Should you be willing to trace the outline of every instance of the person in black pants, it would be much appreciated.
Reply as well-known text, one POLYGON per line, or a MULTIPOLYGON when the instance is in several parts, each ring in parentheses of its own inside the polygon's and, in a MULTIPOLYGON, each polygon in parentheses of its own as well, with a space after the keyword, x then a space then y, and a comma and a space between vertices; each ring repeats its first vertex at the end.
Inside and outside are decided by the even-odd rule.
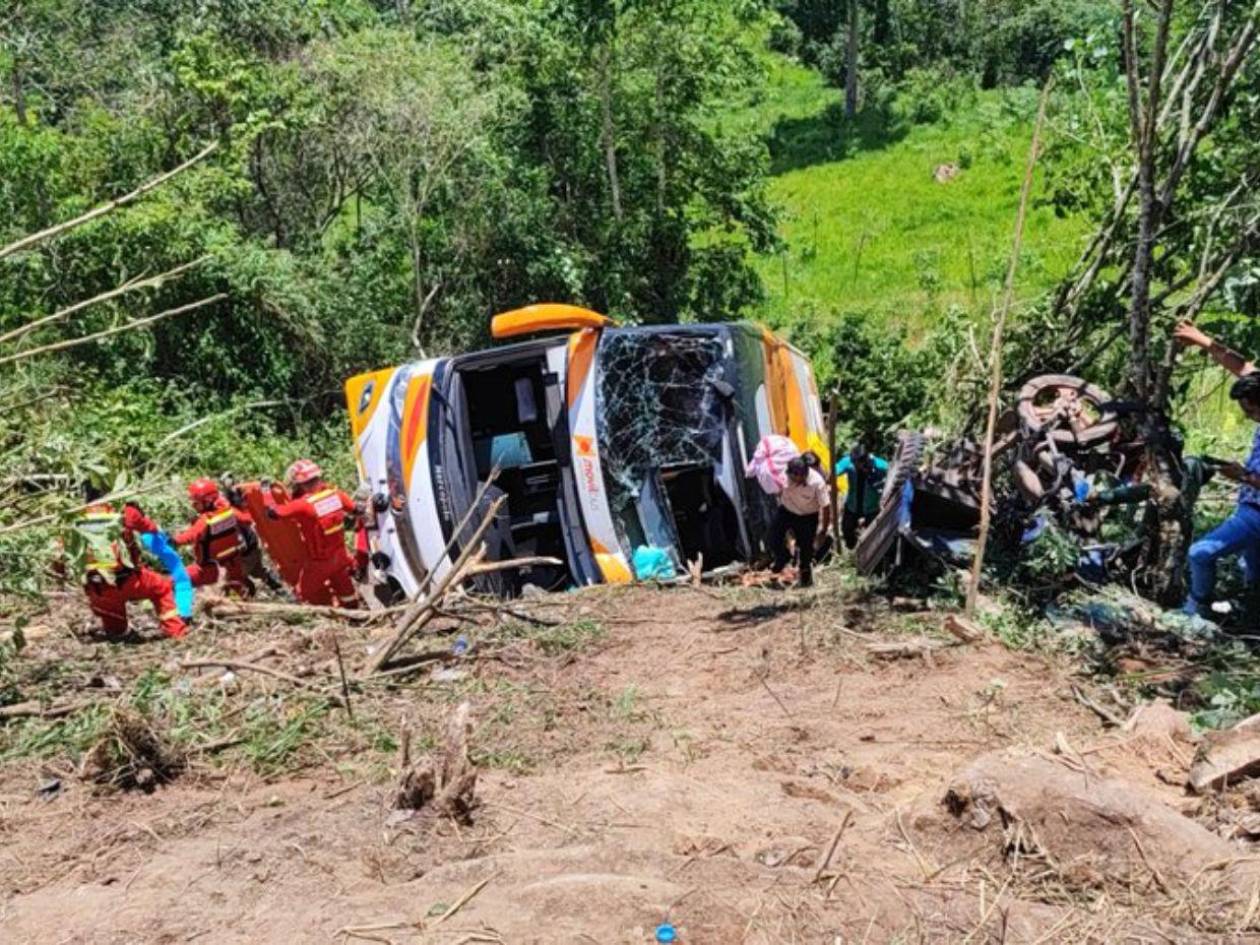
POLYGON ((799 586, 803 588, 812 586, 812 567, 816 545, 821 535, 825 536, 830 526, 830 497, 826 481, 818 471, 809 467, 802 459, 796 458, 789 462, 787 469, 788 482, 779 496, 779 503, 770 529, 769 542, 773 556, 772 571, 778 574, 790 560, 786 537, 789 532, 794 536, 799 562, 799 586))

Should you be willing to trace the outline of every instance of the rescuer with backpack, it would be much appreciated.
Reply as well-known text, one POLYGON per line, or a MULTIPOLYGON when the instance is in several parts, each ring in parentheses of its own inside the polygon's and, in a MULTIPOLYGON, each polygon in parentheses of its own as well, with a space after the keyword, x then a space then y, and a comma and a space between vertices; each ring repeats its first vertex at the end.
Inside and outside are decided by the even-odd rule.
POLYGON ((301 459, 291 464, 285 476, 291 500, 278 505, 269 487, 264 482, 263 496, 267 517, 293 520, 300 528, 307 555, 297 587, 298 598, 304 602, 320 604, 329 601, 329 592, 339 606, 353 608, 361 603, 351 577, 354 563, 346 549, 344 531, 354 528, 357 517, 355 506, 347 492, 325 484, 320 466, 309 460, 301 459))
POLYGON ((221 573, 225 574, 228 592, 253 597, 257 589, 245 569, 242 556, 249 545, 249 534, 252 530, 252 520, 244 510, 235 508, 221 495, 215 482, 205 477, 194 480, 188 487, 188 494, 197 516, 189 527, 173 536, 174 545, 193 546, 195 563, 187 569, 194 588, 217 583, 221 573))

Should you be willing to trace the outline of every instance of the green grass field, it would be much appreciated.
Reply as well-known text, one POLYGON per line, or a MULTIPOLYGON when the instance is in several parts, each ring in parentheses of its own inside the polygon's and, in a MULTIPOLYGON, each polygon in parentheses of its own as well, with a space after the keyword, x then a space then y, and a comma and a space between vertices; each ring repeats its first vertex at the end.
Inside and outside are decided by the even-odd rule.
MULTIPOLYGON (((915 331, 957 307, 972 313, 987 313, 1004 276, 1035 109, 1035 94, 1029 90, 1010 92, 955 92, 937 121, 915 123, 902 115, 914 105, 867 108, 852 124, 842 119, 840 91, 826 86, 818 73, 781 57, 771 59, 771 91, 742 118, 770 137, 774 175, 772 195, 781 209, 784 252, 759 261, 768 296, 763 317, 776 326, 833 317, 838 312, 854 311, 901 322, 915 331), (942 163, 959 167, 956 178, 939 184, 933 172, 942 163)), ((1037 188, 1027 224, 1017 286, 1020 297, 1031 297, 1054 285, 1076 257, 1089 227, 1082 220, 1057 218, 1049 206, 1039 205, 1037 188)))

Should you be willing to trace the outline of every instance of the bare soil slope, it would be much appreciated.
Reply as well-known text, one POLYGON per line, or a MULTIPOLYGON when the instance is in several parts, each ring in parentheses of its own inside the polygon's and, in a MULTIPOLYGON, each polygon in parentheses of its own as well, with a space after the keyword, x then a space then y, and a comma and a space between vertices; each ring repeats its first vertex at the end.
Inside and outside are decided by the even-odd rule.
MULTIPOLYGON (((984 642, 893 660, 869 647, 940 627, 940 614, 894 615, 880 602, 853 603, 834 590, 804 599, 791 592, 633 589, 598 589, 568 598, 570 617, 604 630, 574 649, 520 641, 459 664, 468 677, 399 683, 381 694, 357 696, 358 728, 433 730, 455 701, 468 698, 474 711, 473 757, 483 765, 471 824, 392 810, 393 759, 367 736, 320 740, 300 771, 263 778, 242 763, 199 761, 151 793, 95 790, 56 764, 14 755, 0 770, 0 927, 8 943, 292 943, 354 941, 442 943, 649 943, 658 922, 672 922, 687 945, 772 943, 1254 941, 1260 895, 1245 850, 1184 813, 1183 779, 1195 749, 1166 730, 1103 733, 1098 719, 1072 699, 1069 664, 984 642), (1107 807, 1128 785, 1142 794, 1137 814, 1107 807), (51 800, 34 794, 51 767, 67 776, 51 800)), ((123 673, 195 648, 244 654, 271 640, 288 653, 318 647, 322 631, 277 624, 261 635, 211 623, 187 644, 88 650, 97 670, 123 673)), ((25 659, 71 660, 85 645, 54 634, 33 644, 25 659)), ((283 681, 245 673, 236 683, 261 698, 283 698, 283 681)), ((360 653, 364 632, 347 630, 342 640, 349 660, 360 653)))

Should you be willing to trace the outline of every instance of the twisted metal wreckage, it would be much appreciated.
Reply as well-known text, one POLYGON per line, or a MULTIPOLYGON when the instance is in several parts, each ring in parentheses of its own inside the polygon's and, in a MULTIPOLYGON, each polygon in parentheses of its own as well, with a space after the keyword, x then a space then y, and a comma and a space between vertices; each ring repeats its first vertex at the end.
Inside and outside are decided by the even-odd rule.
MULTIPOLYGON (((1140 432, 1146 409, 1141 403, 1114 400, 1106 391, 1076 376, 1052 374, 1032 378, 1018 392, 1014 406, 1001 415, 994 444, 994 524, 999 547, 1016 555, 1053 530, 1067 536, 1079 552, 1068 567, 1092 585, 1131 576, 1138 566, 1142 545, 1137 510, 1152 497, 1152 485, 1144 480, 1149 445, 1140 432)), ((900 433, 878 513, 862 535, 856 549, 857 567, 866 575, 897 568, 918 554, 957 565, 970 561, 980 514, 982 450, 969 439, 945 440, 928 431, 900 433)), ((1177 457, 1184 514, 1189 517, 1202 487, 1212 476, 1217 459, 1180 456, 1180 440, 1162 423, 1168 446, 1177 457)))

